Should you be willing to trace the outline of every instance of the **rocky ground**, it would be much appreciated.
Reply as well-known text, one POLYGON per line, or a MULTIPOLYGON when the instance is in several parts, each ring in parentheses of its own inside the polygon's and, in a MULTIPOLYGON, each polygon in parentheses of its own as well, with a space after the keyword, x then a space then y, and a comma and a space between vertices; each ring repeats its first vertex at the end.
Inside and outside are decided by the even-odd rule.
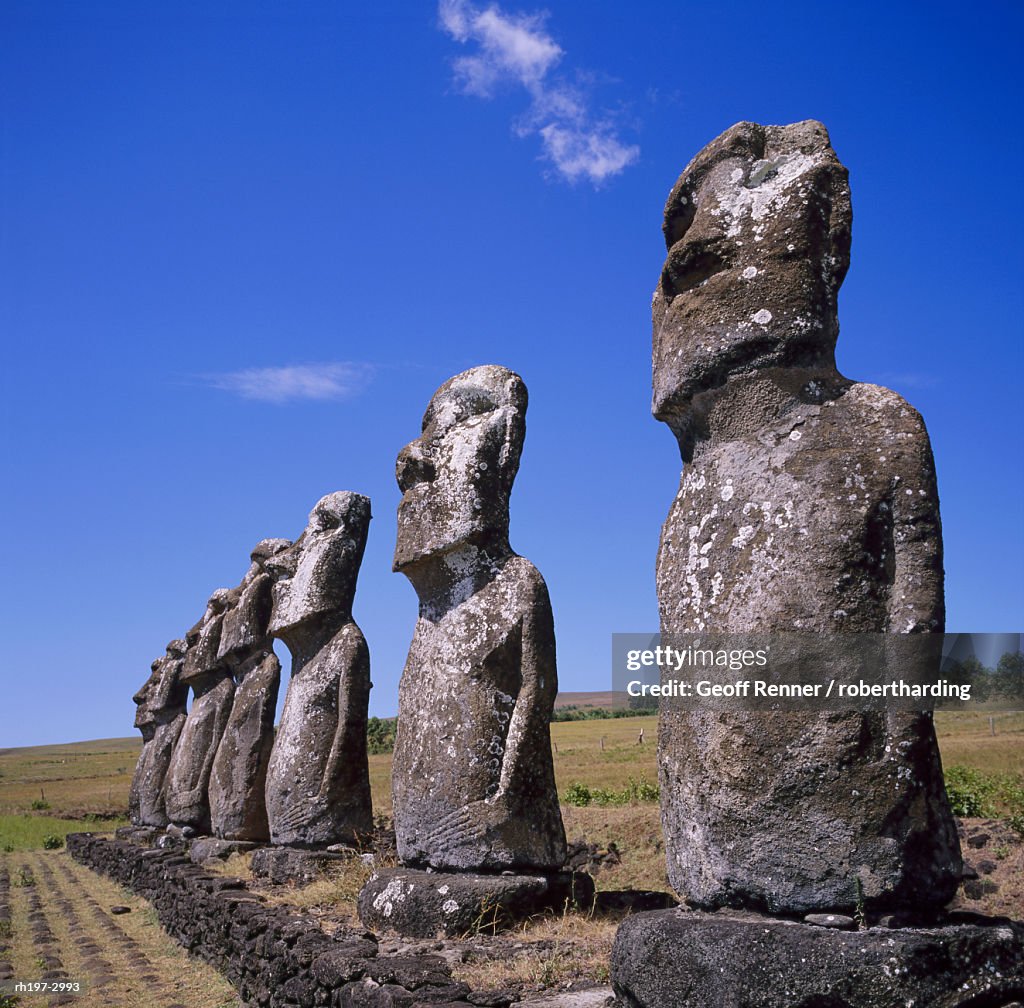
POLYGON ((1000 820, 984 819, 962 819, 960 823, 960 834, 965 870, 964 881, 952 905, 956 908, 997 916, 1003 915, 1018 920, 1024 919, 1024 837, 1000 820))

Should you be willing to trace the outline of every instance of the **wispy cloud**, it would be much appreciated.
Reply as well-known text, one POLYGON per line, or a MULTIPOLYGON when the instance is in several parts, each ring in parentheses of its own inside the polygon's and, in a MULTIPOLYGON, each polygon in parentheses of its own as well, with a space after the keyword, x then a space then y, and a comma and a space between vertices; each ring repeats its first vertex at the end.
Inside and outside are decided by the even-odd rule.
POLYGON ((621 142, 611 117, 593 114, 585 89, 552 72, 566 53, 545 29, 545 14, 509 14, 495 4, 479 9, 466 0, 439 0, 440 26, 459 43, 476 45, 476 51, 453 61, 455 80, 464 92, 489 99, 503 86, 522 87, 530 97, 530 107, 515 127, 520 136, 536 135, 541 139, 543 155, 565 179, 574 182, 584 177, 597 185, 639 159, 639 147, 621 142))
POLYGON ((223 374, 205 375, 204 379, 212 387, 235 394, 243 398, 279 404, 299 400, 336 400, 349 398, 359 393, 372 379, 373 370, 369 365, 349 362, 324 362, 276 367, 250 368, 223 374))

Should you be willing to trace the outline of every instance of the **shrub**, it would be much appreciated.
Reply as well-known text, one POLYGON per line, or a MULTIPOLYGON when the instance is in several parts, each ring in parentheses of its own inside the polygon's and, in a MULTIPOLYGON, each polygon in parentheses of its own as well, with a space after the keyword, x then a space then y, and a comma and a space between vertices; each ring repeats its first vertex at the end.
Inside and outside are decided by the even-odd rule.
POLYGON ((34 811, 41 811, 49 809, 52 806, 44 799, 36 799, 31 802, 30 808, 34 811))
POLYGON ((591 789, 579 782, 571 782, 566 790, 564 794, 563 799, 566 804, 578 807, 584 807, 590 804, 592 797, 591 789))
POLYGON ((375 716, 369 718, 367 724, 367 741, 368 753, 375 755, 393 752, 397 727, 397 718, 390 718, 382 719, 375 716))
POLYGON ((987 817, 995 814, 993 803, 996 788, 991 777, 975 769, 962 766, 951 766, 945 770, 945 785, 951 808, 954 814, 961 817, 987 817))
POLYGON ((659 800, 660 792, 658 785, 650 783, 644 777, 639 780, 630 777, 627 786, 620 791, 601 788, 591 788, 579 782, 571 782, 563 796, 563 801, 567 804, 579 807, 585 807, 591 804, 601 806, 624 805, 639 801, 644 802, 655 802, 659 800))
POLYGON ((52 834, 48 834, 43 837, 42 844, 43 848, 48 850, 61 849, 64 845, 64 838, 58 835, 52 834))

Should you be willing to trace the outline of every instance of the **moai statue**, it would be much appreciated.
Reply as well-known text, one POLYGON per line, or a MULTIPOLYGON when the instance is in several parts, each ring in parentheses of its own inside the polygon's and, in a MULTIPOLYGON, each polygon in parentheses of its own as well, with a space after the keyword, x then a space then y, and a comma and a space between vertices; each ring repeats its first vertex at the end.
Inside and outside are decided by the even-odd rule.
POLYGON ((226 611, 238 598, 237 590, 218 589, 211 595, 203 618, 189 630, 186 636, 188 647, 179 681, 193 689, 193 702, 177 745, 172 756, 166 780, 165 797, 167 816, 172 824, 190 827, 199 832, 207 832, 210 824, 208 786, 214 758, 228 721, 234 693, 234 684, 229 667, 218 655, 223 622, 226 611))
MULTIPOLYGON (((739 123, 699 152, 671 191, 664 216, 667 257, 653 303, 653 414, 673 429, 685 464, 680 487, 663 529, 656 568, 662 634, 700 632, 941 633, 944 619, 942 547, 935 473, 928 436, 920 415, 892 390, 848 380, 836 371, 837 294, 850 260, 851 210, 847 176, 821 123, 807 121, 784 127, 739 123)), ((660 722, 659 749, 662 810, 670 882, 693 906, 743 906, 786 912, 941 906, 952 897, 961 876, 958 838, 946 798, 931 715, 894 712, 765 713, 668 710, 660 722)))
POLYGON ((274 723, 281 671, 280 664, 272 649, 269 625, 271 611, 273 578, 265 569, 266 561, 292 545, 287 539, 266 539, 257 544, 251 555, 251 565, 240 586, 238 602, 224 616, 217 656, 231 670, 235 688, 230 714, 212 765, 209 787, 209 798, 212 833, 219 838, 246 841, 266 841, 269 835, 265 796, 265 784, 274 735, 274 723))
POLYGON ((438 388, 424 415, 422 435, 399 453, 396 478, 402 491, 394 569, 408 576, 419 597, 419 616, 400 685, 398 726, 393 765, 393 802, 398 851, 404 864, 457 871, 551 870, 563 865, 567 849, 554 780, 549 726, 557 685, 552 611, 544 580, 531 563, 513 552, 509 543, 509 499, 524 440, 527 391, 521 377, 501 366, 480 366, 457 375, 438 388))
POLYGON ((350 492, 336 492, 323 497, 311 511, 306 529, 293 546, 265 560, 265 566, 275 577, 270 633, 284 641, 292 655, 292 670, 281 721, 271 754, 266 785, 266 799, 271 840, 275 844, 315 848, 355 840, 372 832, 372 815, 366 740, 367 713, 370 687, 369 653, 364 637, 352 617, 354 594, 371 516, 369 498, 350 492))
MULTIPOLYGON (((783 633, 823 642, 826 659, 845 659, 841 636, 939 634, 944 620, 942 551, 935 472, 922 418, 895 392, 846 379, 836 370, 837 294, 849 262, 851 211, 847 176, 821 123, 809 121, 780 127, 740 123, 717 138, 692 160, 670 193, 663 225, 668 254, 653 303, 654 416, 671 426, 685 467, 661 537, 656 577, 663 635, 783 633)), ((784 1006, 1010 1005, 1024 995, 1024 928, 1005 921, 956 921, 941 914, 961 878, 961 860, 930 715, 883 710, 775 711, 690 708, 663 702, 658 739, 662 813, 670 884, 696 910, 637 913, 622 923, 613 946, 611 976, 617 997, 631 1008, 733 1008, 737 1005, 784 1006)))
POLYGON ((137 706, 135 725, 143 735, 144 743, 133 777, 129 795, 129 818, 135 826, 165 827, 168 821, 164 803, 163 787, 173 751, 185 723, 188 688, 179 679, 186 648, 185 640, 173 640, 167 646, 165 656, 152 662, 152 674, 133 699, 137 706))

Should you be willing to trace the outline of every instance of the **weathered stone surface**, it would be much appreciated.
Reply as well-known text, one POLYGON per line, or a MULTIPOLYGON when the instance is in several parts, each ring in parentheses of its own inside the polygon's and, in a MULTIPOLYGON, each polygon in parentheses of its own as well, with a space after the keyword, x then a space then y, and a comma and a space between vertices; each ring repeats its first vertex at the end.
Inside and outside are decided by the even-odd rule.
POLYGON ((820 927, 833 928, 848 930, 854 929, 856 925, 855 919, 843 915, 833 914, 807 914, 803 919, 805 923, 820 927))
POLYGON ((214 758, 228 720, 234 693, 234 685, 228 666, 217 656, 225 611, 237 600, 237 592, 219 589, 210 596, 204 617, 188 631, 186 638, 188 646, 179 680, 193 689, 193 702, 172 757, 166 778, 165 797, 167 816, 173 824, 190 826, 201 832, 209 830, 208 784, 214 758))
POLYGON ((363 634, 352 618, 352 605, 371 515, 369 498, 350 492, 336 492, 323 497, 311 511, 306 529, 293 546, 266 560, 266 568, 275 577, 270 632, 284 641, 292 654, 293 664, 282 717, 269 762, 266 794, 271 840, 276 844, 316 847, 355 840, 373 830, 366 741, 366 725, 370 686, 369 654, 363 634))
POLYGON ((548 875, 485 875, 465 873, 430 872, 407 868, 376 870, 358 896, 358 916, 365 927, 378 931, 388 931, 411 937, 459 936, 478 930, 498 930, 509 927, 528 916, 546 911, 561 912, 567 905, 589 910, 594 898, 594 881, 586 874, 565 872, 548 875))
POLYGON ((459 374, 440 387, 425 412, 422 435, 399 453, 396 469, 401 491, 394 568, 409 577, 419 597, 419 616, 400 685, 398 729, 393 762, 393 801, 398 850, 403 863, 453 870, 558 869, 565 859, 565 838, 554 783, 549 724, 557 683, 553 621, 546 585, 534 566, 511 550, 508 539, 509 498, 524 439, 527 391, 520 377, 500 366, 481 366, 459 374))
POLYGON ((265 784, 274 737, 274 722, 281 671, 268 630, 271 611, 273 578, 265 569, 265 561, 292 545, 286 539, 268 539, 258 543, 251 555, 251 564, 239 588, 238 603, 225 613, 217 657, 228 665, 236 685, 229 718, 212 764, 209 788, 211 827, 215 836, 232 839, 262 841, 270 839, 265 794, 265 784))
POLYGON ((186 645, 181 639, 168 643, 165 656, 153 662, 150 677, 133 699, 137 706, 135 725, 142 733, 144 742, 129 791, 129 817, 134 825, 161 828, 168 823, 164 797, 164 785, 174 750, 185 723, 188 688, 180 679, 186 645))
POLYGON ((201 837, 192 841, 189 847, 189 857, 196 864, 201 864, 213 860, 226 860, 231 854, 244 853, 253 850, 256 845, 251 842, 236 840, 219 839, 214 837, 201 837))
POLYGON ((333 867, 338 867, 351 861, 351 857, 345 854, 280 847, 264 847, 254 852, 250 867, 253 875, 278 885, 290 883, 308 884, 320 878, 333 867))
POLYGON ((610 1008, 616 1004, 610 988, 603 986, 584 990, 529 997, 517 1003, 520 1008, 610 1008))
POLYGON ((117 828, 115 834, 118 839, 129 841, 143 847, 152 847, 156 840, 161 834, 160 828, 153 826, 127 826, 117 828))
MULTIPOLYGON (((810 121, 783 127, 736 124, 697 155, 669 194, 664 226, 668 255, 654 299, 654 412, 677 436, 686 470, 660 537, 657 578, 662 633, 795 631, 921 633, 943 630, 943 568, 936 482, 928 437, 920 417, 896 392, 846 379, 835 370, 836 296, 849 262, 851 213, 847 177, 821 124, 810 121)), ((717 712, 664 711, 659 728, 660 779, 669 879, 693 906, 744 906, 797 913, 853 909, 861 894, 869 907, 941 905, 953 895, 960 873, 959 845, 947 803, 930 715, 887 712, 717 712)))
POLYGON ((898 929, 874 928, 854 933, 746 914, 669 911, 630 916, 618 929, 612 953, 613 989, 626 1008, 935 1008, 1001 1008, 1024 996, 1024 927, 1003 920, 982 924, 949 922, 937 927, 898 929))

